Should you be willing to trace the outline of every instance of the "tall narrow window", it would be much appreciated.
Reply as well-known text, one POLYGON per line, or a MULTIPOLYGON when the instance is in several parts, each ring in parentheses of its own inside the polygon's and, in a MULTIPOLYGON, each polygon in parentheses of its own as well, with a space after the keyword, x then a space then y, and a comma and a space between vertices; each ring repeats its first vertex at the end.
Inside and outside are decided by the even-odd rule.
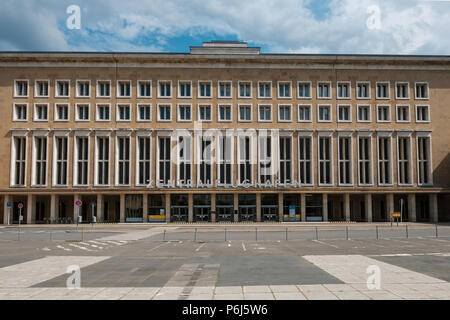
POLYGON ((180 81, 178 84, 179 87, 178 88, 179 98, 191 98, 191 82, 189 81, 180 81))
POLYGON ((390 154, 391 148, 391 137, 378 137, 378 168, 379 184, 381 185, 392 184, 391 177, 391 162, 390 164, 391 158, 390 154))
POLYGON ((158 94, 160 98, 167 98, 171 97, 171 81, 160 81, 159 84, 159 89, 158 94))
POLYGON ((97 97, 110 97, 110 81, 98 81, 97 84, 97 97))
POLYGON ((358 155, 359 177, 359 184, 363 185, 372 184, 371 165, 371 137, 358 137, 358 155))
POLYGON ((278 179, 280 184, 288 184, 292 182, 291 161, 292 161, 291 156, 291 137, 280 137, 279 144, 279 150, 280 154, 279 157, 279 174, 278 179))
POLYGON ((49 95, 49 81, 45 80, 43 81, 36 81, 35 86, 35 96, 38 97, 48 97, 49 95))
POLYGON ((118 137, 117 140, 118 145, 117 148, 118 155, 117 160, 118 160, 117 171, 118 169, 117 176, 117 185, 128 185, 130 182, 129 176, 130 164, 130 137, 118 137))
POLYGON ((327 99, 331 98, 331 87, 330 83, 318 83, 317 88, 317 94, 318 98, 327 99))
POLYGON ((89 97, 90 95, 90 81, 86 80, 88 81, 77 81, 77 88, 76 93, 77 91, 77 97, 89 97))
POLYGON ((298 82, 298 98, 301 99, 311 98, 311 83, 309 82, 298 82))
POLYGON ((140 121, 151 121, 151 105, 149 104, 138 104, 137 107, 137 120, 140 121))
POLYGON ((55 162, 56 160, 55 183, 57 185, 67 185, 67 181, 68 159, 68 137, 56 137, 55 140, 56 153, 55 162))
POLYGON ((251 109, 251 105, 239 105, 238 109, 239 111, 239 121, 246 122, 248 122, 252 120, 251 109))
POLYGON ((304 185, 308 185, 312 184, 312 160, 311 156, 312 154, 311 150, 312 144, 312 137, 299 137, 299 180, 300 184, 304 185))
POLYGON ((16 81, 15 82, 15 97, 27 97, 28 95, 28 81, 26 80, 18 80, 16 81))
POLYGON ((281 122, 290 122, 292 118, 291 115, 291 105, 279 105, 278 108, 278 121, 281 122))
POLYGON ((171 169, 170 171, 171 159, 171 148, 170 137, 159 137, 159 156, 158 160, 159 162, 158 183, 165 185, 169 183, 171 176, 170 178, 171 169))
POLYGON ((337 87, 337 97, 340 99, 346 99, 350 98, 350 83, 342 83, 338 82, 337 87))
POLYGON ((191 181, 191 158, 192 160, 191 153, 191 137, 181 136, 178 141, 179 161, 178 169, 179 171, 179 185, 188 185, 191 181))
POLYGON ((110 154, 109 150, 110 144, 110 137, 97 137, 97 185, 109 185, 109 162, 110 154))
POLYGON ((357 83, 357 98, 360 99, 369 99, 370 97, 370 83, 368 82, 365 82, 361 83, 357 83))
POLYGON ((219 177, 218 177, 220 185, 232 185, 232 137, 226 136, 218 136, 219 145, 219 149, 218 151, 219 155, 218 168, 219 166, 218 173, 219 177))
POLYGON ((200 153, 199 158, 200 162, 199 163, 199 180, 198 185, 208 185, 212 184, 211 159, 212 152, 211 151, 212 143, 210 137, 200 137, 199 140, 200 153))
POLYGON ((55 116, 55 121, 67 121, 69 118, 69 105, 67 104, 56 104, 55 107, 55 113, 54 118, 55 116))
POLYGON ((89 137, 76 137, 76 152, 77 156, 76 161, 76 185, 88 185, 88 176, 89 154, 89 137))
POLYGON ((431 184, 431 176, 430 153, 430 137, 417 137, 417 149, 418 183, 421 185, 427 184, 431 184))
POLYGON ((428 83, 416 83, 415 86, 415 98, 418 99, 428 99, 429 97, 429 92, 428 83))
POLYGON ((376 98, 379 99, 389 99, 390 96, 389 91, 390 91, 389 86, 389 82, 381 82, 376 84, 376 98))
POLYGON ((151 97, 151 93, 152 85, 151 81, 138 81, 138 97, 143 98, 147 98, 151 97))
POLYGON ((251 138, 247 136, 239 137, 239 184, 252 184, 251 159, 251 138))
POLYGON ((208 98, 212 97, 212 86, 211 82, 199 82, 199 86, 198 93, 199 98, 208 98))
POLYGON ((232 93, 231 89, 232 87, 232 83, 231 81, 227 82, 225 81, 223 82, 219 82, 219 98, 230 98, 232 97, 232 93))
POLYGON ((56 86, 55 93, 56 97, 69 97, 70 83, 68 80, 57 80, 56 82, 56 86))
POLYGON ((397 142, 398 146, 398 174, 399 184, 410 184, 410 137, 399 137, 397 142))
POLYGON ((14 118, 13 116, 14 121, 27 121, 27 104, 14 104, 14 118))
POLYGON ((35 147, 34 152, 35 150, 34 177, 34 184, 42 186, 46 185, 47 169, 47 137, 35 137, 35 147))
POLYGON ((352 184, 351 161, 351 137, 339 137, 338 142, 338 151, 339 173, 339 184, 352 184))
POLYGON ((312 106, 310 105, 299 105, 298 108, 298 121, 301 122, 309 122, 312 120, 311 117, 311 110, 312 106))
POLYGON ((259 183, 264 184, 273 184, 272 171, 272 140, 270 135, 259 136, 259 183))
POLYGON ((332 179, 331 170, 331 137, 319 137, 319 184, 331 184, 332 179))
POLYGON ((251 98, 251 82, 239 82, 239 98, 251 98))
POLYGON ((291 98, 291 83, 289 82, 279 82, 278 85, 278 97, 281 98, 291 98))
POLYGON ((258 97, 261 98, 271 98, 271 82, 260 82, 258 85, 258 97))
POLYGON ((258 107, 259 111, 258 116, 258 121, 265 122, 270 122, 271 120, 271 105, 261 105, 259 106, 258 107))
POLYGON ((131 82, 129 81, 118 81, 117 90, 117 96, 120 97, 130 97, 131 95, 131 82))
POLYGON ((151 164, 150 160, 151 148, 151 137, 138 137, 138 149, 139 147, 138 154, 138 185, 146 185, 150 183, 150 174, 151 164))
POLYGON ((77 104, 76 107, 76 120, 79 121, 89 121, 89 104, 77 104))
POLYGON ((14 137, 14 142, 13 140, 14 146, 14 173, 13 184, 16 186, 25 186, 25 178, 26 156, 26 137, 14 137))
POLYGON ((396 83, 396 99, 408 99, 409 97, 409 83, 405 83, 401 82, 403 83, 396 83))

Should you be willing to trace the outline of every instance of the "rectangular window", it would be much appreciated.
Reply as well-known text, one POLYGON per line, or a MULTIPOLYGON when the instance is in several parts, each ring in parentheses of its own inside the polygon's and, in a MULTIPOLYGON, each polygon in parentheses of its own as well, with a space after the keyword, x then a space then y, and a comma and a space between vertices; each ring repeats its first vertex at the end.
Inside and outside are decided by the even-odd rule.
POLYGON ((212 96, 212 86, 211 82, 201 81, 199 81, 199 83, 198 94, 199 98, 211 98, 212 96))
POLYGON ((55 91, 56 97, 69 97, 70 93, 70 81, 66 80, 56 80, 56 93, 55 91))
POLYGON ((49 95, 49 81, 47 80, 37 80, 35 83, 35 97, 48 97, 49 95))
POLYGON ((178 121, 191 121, 191 105, 179 105, 178 108, 178 121))
POLYGON ((76 107, 76 120, 79 121, 89 121, 89 105, 87 104, 77 104, 76 107))
POLYGON ((397 105, 397 113, 396 111, 397 118, 397 122, 410 122, 409 109, 410 109, 409 105, 397 105))
POLYGON ((199 105, 198 110, 198 120, 201 121, 211 121, 212 117, 211 113, 212 115, 211 105, 199 105))
POLYGON ((264 184, 269 184, 269 185, 273 183, 272 170, 272 140, 270 134, 265 136, 259 136, 259 183, 264 184))
POLYGON ((390 89, 389 82, 381 82, 376 84, 376 98, 379 99, 389 99, 390 97, 390 89))
POLYGON ((119 104, 117 107, 117 121, 130 121, 131 119, 131 110, 130 105, 126 104, 119 104))
POLYGON ((358 104, 357 109, 358 122, 370 122, 371 120, 371 109, 369 105, 359 105, 358 104))
POLYGON ((26 137, 13 137, 14 149, 14 167, 13 172, 14 176, 12 182, 13 185, 18 186, 25 186, 26 168, 26 137))
POLYGON ((171 121, 171 105, 158 105, 158 121, 171 121))
POLYGON ((151 165, 151 157, 150 159, 151 151, 151 137, 138 137, 137 143, 138 145, 138 185, 147 185, 150 183, 151 165))
POLYGON ((171 81, 159 81, 158 84, 159 88, 158 93, 158 97, 161 98, 170 98, 171 96, 171 81))
POLYGON ((258 108, 259 108, 259 112, 258 114, 259 118, 258 121, 265 122, 270 122, 272 121, 271 114, 272 114, 271 109, 272 106, 270 105, 259 105, 258 108))
POLYGON ((349 99, 351 96, 350 89, 350 83, 337 82, 337 95, 338 99, 349 99))
POLYGON ((351 106, 347 105, 338 105, 338 122, 351 122, 351 106))
POLYGON ((179 98, 190 98, 192 97, 191 92, 191 82, 189 81, 179 81, 179 98))
POLYGON ((392 183, 391 178, 391 137, 378 137, 378 176, 380 185, 388 185, 392 183))
POLYGON ((312 97, 311 93, 311 83, 309 82, 298 82, 298 98, 301 99, 305 99, 310 98, 312 97))
POLYGON ((251 138, 247 136, 240 136, 239 139, 239 156, 238 160, 239 172, 239 184, 252 184, 251 156, 251 138))
POLYGON ((179 157, 178 172, 179 176, 178 179, 180 185, 186 185, 191 184, 191 168, 192 164, 191 147, 191 137, 185 136, 181 136, 178 140, 178 147, 179 157))
POLYGON ((331 184, 332 179, 331 166, 331 137, 319 137, 318 141, 319 147, 318 154, 319 152, 319 184, 323 185, 324 184, 331 184))
POLYGON ((35 154, 34 161, 35 159, 34 168, 34 185, 42 186, 46 186, 47 170, 47 137, 34 137, 34 143, 35 141, 34 150, 35 154))
POLYGON ((377 121, 380 122, 390 122, 390 106, 386 105, 378 105, 377 108, 377 121))
POLYGON ((232 137, 226 136, 219 136, 218 139, 219 143, 218 162, 218 183, 221 185, 232 185, 232 137))
POLYGON ((138 104, 137 107, 137 113, 138 121, 147 121, 145 122, 151 121, 151 105, 149 104, 138 104))
POLYGON ((420 82, 419 83, 415 83, 415 98, 418 99, 428 99, 429 97, 429 90, 428 83, 424 83, 420 82))
POLYGON ((109 121, 110 119, 110 105, 108 104, 98 104, 97 107, 97 120, 100 121, 109 121))
POLYGON ((232 121, 232 109, 231 105, 219 105, 218 107, 219 111, 218 116, 219 114, 219 121, 228 121, 228 122, 232 121))
POLYGON ((205 137, 201 136, 203 137, 199 137, 199 153, 200 151, 199 158, 199 162, 198 185, 212 185, 212 170, 211 172, 212 165, 212 161, 211 157, 212 153, 212 142, 211 137, 205 137))
POLYGON ((299 181, 301 185, 312 185, 312 137, 299 137, 299 181))
POLYGON ((37 121, 48 121, 48 105, 46 104, 36 104, 35 107, 35 115, 34 120, 37 121))
POLYGON ((55 151, 56 155, 55 159, 56 163, 55 174, 55 184, 58 185, 63 185, 61 186, 67 185, 68 161, 68 137, 55 137, 55 146, 56 150, 55 151))
POLYGON ((358 161, 359 171, 358 169, 359 177, 359 185, 367 185, 372 184, 372 180, 371 157, 371 137, 358 137, 358 161))
POLYGON ((291 152, 291 141, 292 141, 291 137, 280 137, 279 142, 279 153, 280 151, 279 158, 279 174, 278 179, 280 184, 290 184, 292 181, 292 170, 291 163, 292 165, 291 152))
POLYGON ((88 177, 89 155, 89 137, 77 137, 75 141, 76 141, 76 175, 75 180, 77 185, 88 185, 88 177))
POLYGON ((292 120, 291 113, 291 105, 279 105, 278 108, 278 121, 281 122, 289 122, 292 120))
POLYGON ((27 121, 27 104, 14 104, 14 121, 27 121))
POLYGON ((97 84, 97 97, 110 97, 110 81, 98 81, 97 84))
POLYGON ((370 99, 370 83, 368 82, 359 82, 361 83, 357 83, 357 98, 360 99, 370 99))
POLYGON ((239 105, 239 121, 244 122, 248 122, 252 120, 251 111, 251 105, 239 105))
POLYGON ((272 97, 271 90, 271 82, 259 82, 258 85, 258 97, 261 98, 270 98, 272 97))
POLYGON ((291 83, 289 82, 279 82, 278 85, 278 97, 281 98, 291 98, 291 83))
POLYGON ((251 82, 239 82, 239 98, 250 98, 252 97, 251 90, 251 82))
POLYGON ((331 122, 331 105, 319 105, 318 108, 318 122, 331 122))
POLYGON ((158 163, 159 161, 158 179, 158 183, 163 185, 167 185, 171 179, 170 175, 171 171, 170 167, 171 165, 171 146, 170 137, 158 137, 159 148, 158 163))
POLYGON ((416 122, 428 122, 430 121, 429 110, 429 106, 427 105, 417 105, 416 108, 416 122))
POLYGON ((352 184, 352 179, 351 156, 352 158, 351 151, 351 137, 339 137, 338 142, 338 157, 339 179, 339 184, 349 185, 352 184))
POLYGON ((118 162, 117 167, 118 172, 117 173, 117 185, 129 185, 130 181, 130 138, 128 137, 117 137, 117 150, 118 154, 117 158, 118 162))
POLYGON ((117 84, 117 96, 121 98, 127 97, 131 97, 131 81, 118 81, 117 84))
POLYGON ((80 80, 78 80, 77 83, 77 97, 90 97, 90 81, 80 80))
POLYGON ((301 122, 311 122, 312 118, 311 117, 311 110, 312 106, 310 105, 299 105, 298 108, 298 121, 301 122))
POLYGON ((332 84, 328 83, 319 82, 317 86, 317 95, 319 99, 330 99, 331 97, 331 85, 332 84))
POLYGON ((219 90, 218 95, 219 93, 219 98, 231 98, 232 96, 232 85, 231 81, 222 81, 224 82, 219 82, 219 90))
POLYGON ((410 177, 410 137, 398 137, 397 143, 398 151, 398 184, 411 184, 410 177))
POLYGON ((28 97, 28 81, 26 80, 16 80, 15 83, 15 92, 14 96, 17 97, 28 97))
POLYGON ((67 104, 55 104, 55 113, 54 118, 55 116, 55 121, 68 121, 69 119, 69 105, 67 104))
POLYGON ((409 83, 406 83, 402 82, 400 83, 396 83, 396 99, 409 99, 409 83))
POLYGON ((141 98, 150 98, 152 95, 152 82, 150 81, 141 80, 137 82, 138 84, 138 97, 141 98))
POLYGON ((110 166, 109 164, 110 154, 109 150, 110 146, 110 137, 97 137, 97 185, 109 185, 109 170, 110 166))
POLYGON ((430 137, 417 137, 417 155, 418 177, 418 185, 424 185, 431 184, 431 165, 430 161, 431 153, 430 146, 431 148, 431 141, 430 137))

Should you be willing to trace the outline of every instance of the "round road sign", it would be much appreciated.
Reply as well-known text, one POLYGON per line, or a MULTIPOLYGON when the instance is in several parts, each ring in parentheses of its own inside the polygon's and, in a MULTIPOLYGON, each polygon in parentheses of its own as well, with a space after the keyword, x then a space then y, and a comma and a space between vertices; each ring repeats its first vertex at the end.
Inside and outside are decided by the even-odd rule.
POLYGON ((23 203, 19 203, 18 206, 19 209, 22 209, 23 207, 23 203))
POLYGON ((81 207, 82 205, 82 201, 81 200, 77 200, 76 202, 75 200, 75 204, 77 207, 81 207))

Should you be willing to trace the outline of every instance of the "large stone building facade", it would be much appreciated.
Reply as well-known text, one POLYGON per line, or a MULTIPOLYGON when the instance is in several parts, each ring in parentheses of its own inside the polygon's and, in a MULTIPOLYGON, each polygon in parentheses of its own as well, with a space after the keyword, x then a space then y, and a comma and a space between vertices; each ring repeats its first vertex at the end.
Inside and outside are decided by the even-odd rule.
POLYGON ((21 211, 24 223, 63 223, 75 221, 79 215, 86 221, 138 222, 157 221, 390 221, 392 212, 402 212, 402 221, 450 221, 450 57, 434 56, 386 56, 262 54, 259 49, 240 42, 211 42, 191 49, 189 54, 161 53, 0 53, 0 103, 2 114, 0 121, 0 223, 17 223, 21 211), (82 200, 81 208, 74 205, 77 200, 82 200))

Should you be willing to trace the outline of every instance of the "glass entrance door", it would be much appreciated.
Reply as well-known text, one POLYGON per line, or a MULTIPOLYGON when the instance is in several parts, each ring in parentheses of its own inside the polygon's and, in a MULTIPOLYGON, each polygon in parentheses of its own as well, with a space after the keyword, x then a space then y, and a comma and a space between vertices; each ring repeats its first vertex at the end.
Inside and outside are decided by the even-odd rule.
POLYGON ((209 206, 195 206, 194 209, 194 221, 197 222, 208 222, 211 220, 210 217, 210 211, 211 207, 209 206))
POLYGON ((266 206, 261 206, 261 210, 263 221, 278 221, 278 206, 274 205, 264 205, 266 206))
POLYGON ((187 222, 188 220, 188 206, 172 206, 171 209, 171 222, 187 222))
POLYGON ((239 221, 241 222, 245 222, 249 221, 253 222, 256 221, 256 206, 248 205, 240 205, 239 208, 239 221))
POLYGON ((220 222, 232 222, 233 220, 233 213, 234 209, 233 205, 229 205, 231 206, 216 206, 217 217, 217 221, 220 222))

